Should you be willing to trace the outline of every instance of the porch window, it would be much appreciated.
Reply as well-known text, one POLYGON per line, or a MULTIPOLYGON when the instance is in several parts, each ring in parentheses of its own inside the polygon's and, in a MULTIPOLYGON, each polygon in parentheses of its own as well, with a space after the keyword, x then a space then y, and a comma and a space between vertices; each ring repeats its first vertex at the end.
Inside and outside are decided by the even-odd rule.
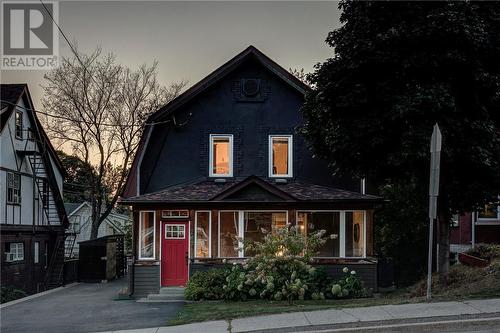
POLYGON ((161 216, 163 217, 161 218, 188 218, 189 216, 189 211, 187 210, 162 210, 161 216))
POLYGON ((20 204, 21 202, 21 178, 20 174, 12 172, 7 172, 7 203, 12 204, 20 204))
POLYGON ((307 234, 321 230, 325 230, 326 241, 318 251, 317 257, 365 257, 366 237, 365 231, 366 227, 365 211, 303 211, 297 213, 297 225, 300 232, 307 234))
POLYGON ((292 168, 292 135, 281 136, 277 136, 271 135, 269 138, 269 177, 293 177, 292 168))
POLYGON ((209 173, 210 177, 233 177, 233 135, 216 135, 212 134, 210 137, 210 150, 209 169, 209 173))
MULTIPOLYGON (((285 227, 287 223, 287 216, 286 212, 244 212, 244 240, 247 241, 259 242, 263 241, 265 235, 263 231, 270 233, 277 229, 285 227)), ((255 254, 246 252, 243 254, 246 256, 251 256, 255 254)))
POLYGON ((211 215, 210 211, 197 211, 195 217, 195 253, 195 257, 200 258, 206 258, 211 257, 211 215))
POLYGON ((219 212, 219 257, 239 257, 239 253, 238 248, 241 244, 238 244, 237 237, 239 237, 239 218, 238 211, 231 211, 227 212, 219 212))
POLYGON ((318 250, 317 257, 340 257, 340 212, 299 212, 297 222, 300 231, 304 232, 306 234, 312 233, 321 230, 325 230, 326 242, 318 250))
POLYGON ((140 211, 139 236, 139 259, 154 259, 155 257, 154 253, 155 249, 155 211, 140 211))
POLYGON ((15 138, 18 139, 23 139, 23 112, 21 111, 16 111, 15 116, 15 138))
POLYGON ((364 237, 365 239, 364 231, 365 229, 364 224, 364 220, 365 220, 363 211, 356 211, 352 212, 345 212, 345 221, 346 225, 345 229, 346 233, 345 242, 345 257, 364 257, 364 237))

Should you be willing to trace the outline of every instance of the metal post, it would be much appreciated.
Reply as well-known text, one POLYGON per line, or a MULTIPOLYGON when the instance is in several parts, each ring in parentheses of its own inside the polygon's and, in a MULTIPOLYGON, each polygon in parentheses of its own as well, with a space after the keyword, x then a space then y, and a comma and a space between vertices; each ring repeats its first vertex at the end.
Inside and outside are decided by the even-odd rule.
POLYGON ((429 300, 431 297, 432 276, 432 263, 433 243, 433 228, 434 220, 431 216, 429 219, 429 239, 428 260, 428 268, 427 285, 427 289, 426 298, 429 300))

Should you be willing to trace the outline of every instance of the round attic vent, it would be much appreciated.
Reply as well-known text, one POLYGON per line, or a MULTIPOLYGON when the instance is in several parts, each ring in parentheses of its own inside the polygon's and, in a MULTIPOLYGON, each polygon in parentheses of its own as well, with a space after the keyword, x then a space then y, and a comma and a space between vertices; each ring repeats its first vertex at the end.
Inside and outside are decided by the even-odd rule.
POLYGON ((259 93, 260 87, 260 80, 258 79, 247 79, 243 80, 242 90, 244 95, 248 97, 253 97, 259 93))

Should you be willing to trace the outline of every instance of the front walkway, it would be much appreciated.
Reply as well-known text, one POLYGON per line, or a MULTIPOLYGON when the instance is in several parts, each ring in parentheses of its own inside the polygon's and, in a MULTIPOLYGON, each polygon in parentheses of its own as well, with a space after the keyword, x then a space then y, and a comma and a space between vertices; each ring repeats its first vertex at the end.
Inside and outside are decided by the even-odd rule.
POLYGON ((102 284, 80 284, 60 290, 35 298, 24 301, 1 309, 1 317, 0 332, 5 333, 34 332, 39 333, 81 333, 165 326, 170 318, 174 317, 183 305, 179 303, 138 303, 132 300, 116 300, 119 292, 127 283, 127 277, 122 279, 102 284))
POLYGON ((360 326, 400 324, 408 325, 420 323, 424 320, 432 320, 436 323, 442 322, 447 325, 453 322, 460 324, 459 322, 467 319, 472 321, 487 317, 486 321, 496 325, 500 324, 500 299, 490 299, 486 300, 474 300, 459 302, 420 303, 412 304, 376 306, 371 307, 349 308, 338 310, 327 310, 289 313, 236 319, 229 321, 212 321, 178 326, 162 327, 141 330, 115 331, 113 333, 182 333, 201 332, 205 333, 246 332, 289 332, 342 328, 360 326))

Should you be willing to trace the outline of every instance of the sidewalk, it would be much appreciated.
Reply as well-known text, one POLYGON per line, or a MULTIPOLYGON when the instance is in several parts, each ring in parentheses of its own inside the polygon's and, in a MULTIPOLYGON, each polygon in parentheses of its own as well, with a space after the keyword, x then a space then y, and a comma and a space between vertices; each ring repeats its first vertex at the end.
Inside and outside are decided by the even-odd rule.
POLYGON ((451 318, 460 318, 488 316, 492 317, 492 314, 500 314, 500 299, 489 299, 487 300, 473 300, 460 302, 456 301, 451 302, 423 303, 352 308, 347 308, 340 310, 326 310, 306 312, 297 312, 235 319, 230 321, 213 321, 176 326, 159 327, 136 330, 113 331, 113 333, 185 333, 196 332, 211 333, 238 332, 286 331, 290 329, 296 330, 329 329, 355 324, 374 323, 382 323, 386 324, 415 322, 420 319, 439 319, 447 320, 451 318))

